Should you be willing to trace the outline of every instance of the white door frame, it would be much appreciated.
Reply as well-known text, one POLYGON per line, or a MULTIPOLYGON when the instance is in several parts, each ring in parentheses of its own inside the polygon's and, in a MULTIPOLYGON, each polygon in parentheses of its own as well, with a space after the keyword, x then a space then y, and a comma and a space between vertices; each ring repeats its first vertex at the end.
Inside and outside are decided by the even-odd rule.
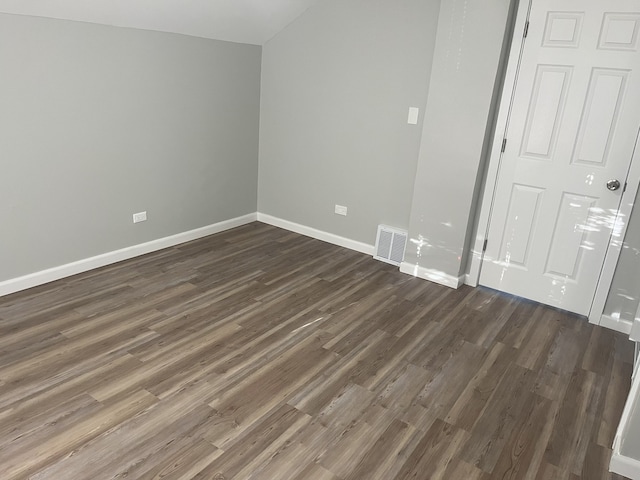
MULTIPOLYGON (((484 252, 485 241, 487 237, 502 154, 503 142, 507 137, 507 132, 524 43, 524 34, 533 0, 520 0, 516 17, 513 37, 504 80, 504 85, 497 116, 496 125, 477 222, 476 236, 473 240, 466 283, 473 286, 478 285, 484 252)), ((626 190, 622 194, 620 207, 607 251, 594 298, 588 318, 590 323, 600 324, 622 246, 628 223, 640 182, 640 125, 639 133, 627 180, 626 190)), ((628 333, 629 326, 623 322, 618 325, 612 325, 610 321, 606 326, 628 333)))
POLYGON ((626 232, 640 183, 640 126, 627 179, 626 188, 622 195, 620 207, 617 215, 595 294, 589 315, 590 323, 599 324, 629 334, 632 325, 627 321, 603 317, 604 310, 619 258, 621 253, 626 232))

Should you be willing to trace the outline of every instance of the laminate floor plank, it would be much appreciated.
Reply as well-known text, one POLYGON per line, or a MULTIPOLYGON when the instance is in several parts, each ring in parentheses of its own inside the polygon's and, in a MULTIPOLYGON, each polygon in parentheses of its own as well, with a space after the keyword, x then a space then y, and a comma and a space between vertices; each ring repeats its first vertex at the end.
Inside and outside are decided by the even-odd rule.
POLYGON ((583 318, 488 289, 465 287, 455 290, 409 276, 368 256, 258 222, 0 298, 0 480, 198 479, 203 480, 366 480, 621 479, 607 472, 613 438, 629 388, 633 355, 632 344, 624 336, 587 323, 583 318))
POLYGON ((450 464, 457 456, 458 452, 470 435, 466 432, 438 419, 424 435, 409 456, 402 469, 395 478, 399 480, 420 479, 433 479, 456 478, 445 476, 450 464))

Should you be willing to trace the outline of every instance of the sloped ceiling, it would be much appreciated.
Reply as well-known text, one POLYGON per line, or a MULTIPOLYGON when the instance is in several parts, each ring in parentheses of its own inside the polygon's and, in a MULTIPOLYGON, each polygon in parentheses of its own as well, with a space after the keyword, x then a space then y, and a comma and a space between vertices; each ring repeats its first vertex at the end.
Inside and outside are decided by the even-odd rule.
POLYGON ((109 25, 177 33, 200 37, 243 43, 262 45, 316 2, 322 0, 0 0, 0 13, 27 15, 88 22, 109 25))

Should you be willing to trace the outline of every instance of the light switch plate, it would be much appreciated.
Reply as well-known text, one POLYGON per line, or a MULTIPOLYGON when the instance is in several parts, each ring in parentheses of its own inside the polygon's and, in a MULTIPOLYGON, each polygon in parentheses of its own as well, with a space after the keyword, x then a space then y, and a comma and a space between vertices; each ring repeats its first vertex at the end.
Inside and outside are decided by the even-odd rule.
POLYGON ((408 121, 407 119, 408 124, 416 125, 418 123, 419 113, 419 108, 415 107, 410 107, 409 110, 408 117, 408 121))

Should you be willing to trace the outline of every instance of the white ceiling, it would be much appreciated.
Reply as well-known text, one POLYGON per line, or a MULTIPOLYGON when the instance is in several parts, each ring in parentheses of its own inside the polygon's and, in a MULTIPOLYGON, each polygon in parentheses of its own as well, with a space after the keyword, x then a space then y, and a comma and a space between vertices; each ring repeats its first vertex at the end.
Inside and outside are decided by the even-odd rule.
POLYGON ((0 13, 27 15, 89 22, 117 26, 178 33, 200 37, 243 43, 262 45, 301 14, 319 0, 0 0, 0 13))

